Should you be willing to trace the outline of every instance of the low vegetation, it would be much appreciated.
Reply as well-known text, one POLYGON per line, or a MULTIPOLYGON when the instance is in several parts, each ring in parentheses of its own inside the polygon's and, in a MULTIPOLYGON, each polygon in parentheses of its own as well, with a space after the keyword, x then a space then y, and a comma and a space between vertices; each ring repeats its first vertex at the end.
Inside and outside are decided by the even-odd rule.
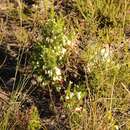
POLYGON ((130 130, 130 47, 130 0, 46 0, 4 0, 0 2, 0 84, 0 129, 3 130, 130 130))

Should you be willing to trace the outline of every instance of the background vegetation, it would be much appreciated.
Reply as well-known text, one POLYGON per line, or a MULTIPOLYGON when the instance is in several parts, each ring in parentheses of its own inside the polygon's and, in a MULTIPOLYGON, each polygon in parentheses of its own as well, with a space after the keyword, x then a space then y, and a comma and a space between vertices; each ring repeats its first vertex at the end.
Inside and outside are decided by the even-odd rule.
POLYGON ((130 0, 45 0, 2 0, 0 3, 0 82, 0 129, 3 130, 72 130, 130 130, 130 56, 129 52, 130 48, 130 0))

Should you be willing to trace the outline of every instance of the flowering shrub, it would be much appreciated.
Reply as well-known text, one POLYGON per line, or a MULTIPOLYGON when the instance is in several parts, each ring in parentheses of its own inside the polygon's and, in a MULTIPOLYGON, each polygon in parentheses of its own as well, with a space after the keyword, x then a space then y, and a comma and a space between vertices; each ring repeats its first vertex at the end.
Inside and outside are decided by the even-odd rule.
POLYGON ((41 39, 35 44, 31 61, 33 66, 34 72, 37 76, 37 80, 44 86, 51 82, 51 84, 56 84, 62 81, 62 75, 61 71, 60 66, 65 63, 66 57, 65 59, 66 45, 69 44, 70 44, 70 40, 68 38, 64 33, 65 29, 64 28, 64 20, 60 19, 56 19, 52 18, 54 19, 49 19, 41 28, 41 39))

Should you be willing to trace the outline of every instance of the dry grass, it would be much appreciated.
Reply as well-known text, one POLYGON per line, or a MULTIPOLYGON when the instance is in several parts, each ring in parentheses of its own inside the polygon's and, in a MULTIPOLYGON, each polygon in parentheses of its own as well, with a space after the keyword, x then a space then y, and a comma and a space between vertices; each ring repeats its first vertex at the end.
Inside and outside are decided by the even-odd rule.
MULTIPOLYGON (((68 117, 68 122, 70 129, 75 130, 130 130, 130 100, 129 102, 130 96, 130 75, 129 36, 129 6, 130 2, 127 0, 112 1, 114 0, 95 0, 55 1, 44 1, 40 0, 31 7, 19 0, 16 1, 11 3, 8 1, 0 1, 0 15, 1 19, 0 24, 0 45, 5 47, 5 49, 12 58, 17 59, 15 78, 13 88, 15 87, 19 70, 24 53, 32 47, 36 47, 32 52, 30 64, 33 68, 31 73, 35 73, 38 84, 43 90, 49 88, 49 94, 53 103, 52 109, 56 109, 53 99, 52 90, 55 90, 59 94, 64 105, 63 108, 65 110, 68 117), (13 50, 14 47, 18 48, 13 50), (62 88, 64 92, 62 94, 62 88), (40 49, 35 52, 35 50, 40 49)), ((10 125, 12 130, 14 129, 17 123, 15 121, 17 113, 19 111, 21 103, 25 100, 26 96, 30 94, 28 89, 24 94, 23 92, 29 78, 25 72, 23 80, 18 85, 17 89, 11 93, 11 98, 0 92, 0 99, 8 100, 9 107, 6 107, 3 119, 0 124, 2 130, 6 130, 10 125), (16 108, 16 113, 12 110, 16 108), (12 121, 10 118, 12 114, 12 121)), ((28 128, 33 130, 40 126, 39 119, 37 111, 34 106, 35 113, 32 120, 38 120, 35 127, 29 118, 28 120, 29 126, 22 128, 24 129, 28 128)), ((20 120, 26 119, 26 117, 23 113, 19 113, 22 115, 22 119, 19 119, 19 125, 23 125, 20 120)), ((3 60, 0 69, 6 64, 6 57, 4 62, 3 60)))

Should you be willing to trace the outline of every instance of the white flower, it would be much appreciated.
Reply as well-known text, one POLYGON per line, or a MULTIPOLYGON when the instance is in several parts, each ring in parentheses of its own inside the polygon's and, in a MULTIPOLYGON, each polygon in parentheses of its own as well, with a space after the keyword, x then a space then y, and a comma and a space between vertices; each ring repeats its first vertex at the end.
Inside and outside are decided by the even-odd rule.
POLYGON ((75 112, 81 112, 83 109, 83 107, 79 106, 81 107, 76 107, 75 110, 75 112))
POLYGON ((49 42, 50 40, 50 38, 48 37, 46 37, 46 41, 49 42))
POLYGON ((64 48, 62 48, 62 52, 60 52, 64 55, 66 53, 66 49, 64 48))
POLYGON ((102 49, 101 50, 101 55, 104 61, 105 61, 109 62, 112 55, 112 48, 108 46, 110 45, 107 45, 102 49))
POLYGON ((32 7, 35 11, 36 10, 38 9, 38 5, 34 4, 33 3, 32 7))
POLYGON ((55 74, 53 77, 53 81, 55 81, 60 80, 58 81, 62 80, 61 71, 58 67, 56 67, 54 68, 55 74))
POLYGON ((61 74, 61 70, 57 67, 53 68, 55 69, 55 72, 57 76, 60 76, 61 74))
POLYGON ((63 77, 59 76, 55 75, 57 76, 53 76, 53 81, 55 81, 59 80, 59 81, 63 79, 61 78, 63 77))
POLYGON ((104 48, 102 49, 101 50, 101 55, 104 60, 107 59, 111 58, 110 57, 110 50, 108 48, 104 48))
POLYGON ((115 125, 115 130, 119 130, 119 126, 117 125, 115 125))
POLYGON ((52 70, 48 70, 47 74, 48 73, 51 77, 53 74, 52 70))
POLYGON ((71 99, 74 95, 74 93, 72 92, 70 92, 70 97, 71 99))
POLYGON ((66 100, 69 100, 69 96, 66 96, 66 100))
POLYGON ((77 95, 78 100, 82 99, 81 98, 81 92, 78 92, 77 95))

